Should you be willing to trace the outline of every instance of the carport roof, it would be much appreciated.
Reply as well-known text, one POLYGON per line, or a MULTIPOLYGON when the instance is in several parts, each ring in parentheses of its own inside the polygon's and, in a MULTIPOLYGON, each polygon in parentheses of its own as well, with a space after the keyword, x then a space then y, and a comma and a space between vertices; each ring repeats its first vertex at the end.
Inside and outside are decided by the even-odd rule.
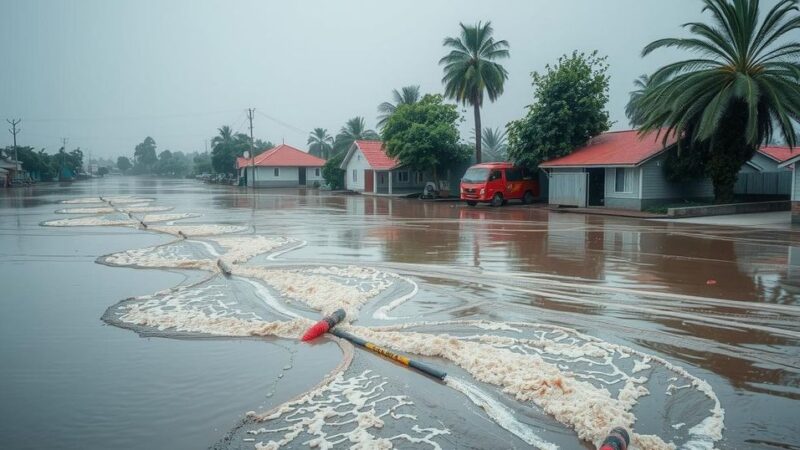
POLYGON ((671 135, 664 146, 664 136, 654 132, 639 137, 637 129, 624 131, 608 132, 591 139, 588 144, 563 157, 544 162, 538 167, 545 168, 558 168, 581 167, 627 166, 632 167, 639 165, 663 152, 677 140, 671 135))

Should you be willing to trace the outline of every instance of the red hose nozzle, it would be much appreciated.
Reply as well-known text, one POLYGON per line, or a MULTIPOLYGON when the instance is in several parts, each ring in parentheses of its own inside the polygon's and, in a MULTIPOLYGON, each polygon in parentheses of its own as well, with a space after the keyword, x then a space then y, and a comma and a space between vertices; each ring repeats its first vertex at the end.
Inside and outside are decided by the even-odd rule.
POLYGON ((302 337, 301 340, 305 342, 315 339, 328 331, 342 321, 347 313, 342 309, 338 309, 330 315, 325 317, 310 328, 306 332, 302 337))
POLYGON ((598 450, 627 450, 627 447, 630 442, 629 434, 623 427, 616 427, 610 431, 608 436, 604 440, 598 450))

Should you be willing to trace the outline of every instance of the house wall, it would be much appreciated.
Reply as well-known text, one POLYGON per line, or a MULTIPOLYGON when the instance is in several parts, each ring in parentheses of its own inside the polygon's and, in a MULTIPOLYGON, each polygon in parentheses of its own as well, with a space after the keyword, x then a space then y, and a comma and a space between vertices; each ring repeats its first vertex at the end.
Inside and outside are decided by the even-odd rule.
POLYGON ((778 167, 779 163, 768 157, 760 153, 756 152, 750 161, 754 164, 759 167, 759 170, 754 169, 746 164, 743 170, 745 167, 755 170, 753 171, 770 172, 776 172, 785 170, 778 167))
POLYGON ((360 192, 364 191, 365 174, 364 173, 365 170, 372 170, 368 163, 361 150, 357 149, 356 150, 346 165, 345 182, 345 189, 360 192), (356 180, 353 180, 353 171, 356 170, 356 180))
MULTIPOLYGON (((402 169, 396 169, 391 172, 392 194, 399 194, 422 193, 426 182, 434 180, 432 171, 422 171, 421 182, 417 182, 417 171, 402 169), (409 176, 408 182, 399 182, 399 172, 408 172, 409 176)), ((377 187, 377 192, 383 194, 388 194, 389 171, 376 171, 375 176, 375 183, 377 187)))
MULTIPOLYGON (((312 186, 315 181, 319 182, 321 184, 323 183, 322 168, 320 167, 309 167, 305 168, 306 172, 306 180, 308 186, 312 186)), ((303 170, 303 168, 300 169, 303 170)))
MULTIPOLYGON (((298 167, 279 167, 279 175, 275 176, 274 171, 275 167, 266 167, 256 166, 255 183, 255 187, 297 187, 299 183, 298 167)), ((249 176, 253 168, 248 168, 248 179, 248 183, 252 183, 253 178, 249 176)))

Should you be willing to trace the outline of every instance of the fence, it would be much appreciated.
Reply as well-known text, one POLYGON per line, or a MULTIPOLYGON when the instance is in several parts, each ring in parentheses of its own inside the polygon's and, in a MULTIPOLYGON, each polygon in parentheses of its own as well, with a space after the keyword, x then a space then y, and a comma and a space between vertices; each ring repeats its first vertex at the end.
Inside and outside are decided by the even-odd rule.
POLYGON ((792 171, 782 171, 780 172, 739 173, 734 189, 734 194, 751 195, 790 195, 792 182, 792 171))

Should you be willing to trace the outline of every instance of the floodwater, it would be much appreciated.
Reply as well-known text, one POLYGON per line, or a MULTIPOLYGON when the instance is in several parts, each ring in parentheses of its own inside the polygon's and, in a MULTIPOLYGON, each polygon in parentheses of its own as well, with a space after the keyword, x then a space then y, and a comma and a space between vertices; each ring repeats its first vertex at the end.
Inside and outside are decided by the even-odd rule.
POLYGON ((260 190, 204 185, 191 180, 162 180, 128 177, 0 191, 0 448, 252 448, 282 444, 291 449, 310 445, 469 448, 591 448, 613 424, 633 427, 640 448, 661 448, 670 442, 679 448, 800 448, 800 232, 745 229, 550 212, 540 207, 467 208, 457 203, 335 195, 309 190, 260 190), (350 331, 449 372, 444 384, 342 342, 327 339, 300 345, 295 336, 321 315, 340 306, 348 311, 350 331), (217 263, 233 267, 231 277, 219 273, 217 263))

